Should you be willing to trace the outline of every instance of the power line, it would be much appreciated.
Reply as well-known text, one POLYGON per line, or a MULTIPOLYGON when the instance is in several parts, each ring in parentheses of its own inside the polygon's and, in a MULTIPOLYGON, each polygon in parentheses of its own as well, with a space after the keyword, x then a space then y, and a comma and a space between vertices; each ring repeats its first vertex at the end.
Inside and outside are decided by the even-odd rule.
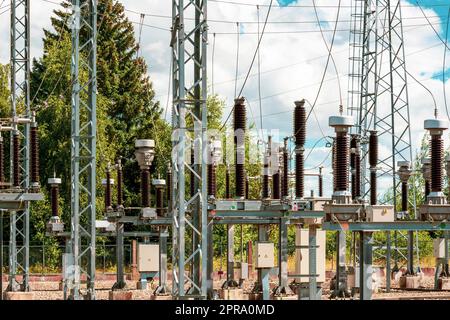
MULTIPOLYGON (((426 15, 423 9, 418 0, 416 0, 417 5, 425 18, 427 21, 429 26, 432 28, 436 35, 439 39, 444 45, 447 49, 450 49, 447 44, 441 37, 434 27, 433 26, 426 15)), ((450 10, 450 5, 449 8, 450 10)))
MULTIPOLYGON (((249 68, 242 86, 238 95, 239 96, 241 96, 243 89, 244 89, 253 66, 255 59, 261 43, 263 37, 265 32, 266 24, 268 20, 271 10, 271 5, 272 7, 273 0, 271 0, 270 4, 263 27, 261 35, 258 42, 257 47, 254 54, 249 68)), ((227 119, 220 129, 220 131, 222 131, 231 115, 234 109, 234 106, 227 118, 227 119)))
POLYGON ((235 74, 235 81, 234 96, 237 97, 237 81, 239 69, 239 55, 240 39, 239 26, 239 22, 236 23, 236 24, 238 32, 237 33, 237 44, 236 55, 235 74))
MULTIPOLYGON (((442 74, 443 93, 444 97, 444 104, 446 111, 447 116, 450 121, 450 116, 449 114, 447 101, 446 90, 446 75, 445 77, 446 69, 446 60, 447 46, 448 45, 444 46, 443 69, 442 74)), ((450 6, 448 10, 447 20, 446 31, 445 42, 447 45, 448 41, 449 21, 450 19, 450 6)))

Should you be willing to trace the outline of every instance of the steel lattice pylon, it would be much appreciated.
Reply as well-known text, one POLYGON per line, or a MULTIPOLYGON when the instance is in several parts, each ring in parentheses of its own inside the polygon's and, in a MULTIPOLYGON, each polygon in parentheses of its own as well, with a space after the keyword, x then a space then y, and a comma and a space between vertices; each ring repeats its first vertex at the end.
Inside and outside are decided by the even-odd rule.
MULTIPOLYGON (((377 179, 387 179, 386 183, 392 182, 392 196, 382 199, 381 203, 392 203, 397 210, 397 197, 399 193, 400 181, 396 173, 397 161, 408 161, 412 163, 413 158, 412 154, 407 79, 404 48, 402 18, 400 0, 353 0, 352 8, 350 46, 349 91, 348 108, 350 114, 356 116, 357 124, 352 130, 361 136, 362 145, 361 176, 361 189, 364 199, 370 193, 370 186, 368 168, 368 137, 370 129, 378 132, 380 145, 388 147, 381 152, 378 162, 377 179)), ((413 239, 411 231, 408 240, 409 262, 410 270, 412 265, 413 239)), ((416 198, 414 194, 410 199, 416 219, 416 198)), ((387 254, 390 258, 390 234, 388 234, 387 254)), ((397 243, 397 232, 393 242, 397 243)), ((400 255, 399 248, 394 248, 400 255)))
POLYGON ((71 140, 71 249, 73 266, 70 270, 68 285, 70 289, 70 297, 77 300, 81 298, 80 287, 81 275, 86 275, 88 299, 95 299, 94 281, 95 277, 95 249, 96 231, 95 227, 96 213, 95 203, 96 199, 96 94, 97 88, 96 65, 97 17, 97 0, 72 0, 72 49, 71 58, 72 99, 71 140))
MULTIPOLYGON (((29 0, 11 0, 11 110, 11 114, 13 121, 13 131, 11 132, 10 155, 10 168, 13 168, 13 162, 12 141, 13 135, 19 135, 21 142, 20 153, 23 155, 20 163, 20 173, 21 177, 20 188, 27 192, 30 186, 29 165, 30 154, 29 141, 30 124, 27 123, 19 127, 16 119, 21 114, 28 118, 31 118, 30 101, 30 8, 29 0)), ((11 212, 10 223, 10 252, 9 285, 7 290, 14 291, 29 291, 29 240, 30 236, 29 227, 30 212, 29 211, 29 203, 25 202, 25 210, 17 212, 11 212), (21 272, 23 276, 22 284, 19 286, 16 279, 16 273, 21 272)), ((10 182, 14 173, 10 169, 10 182)))
POLYGON ((207 251, 208 247, 207 190, 207 181, 206 159, 208 146, 207 141, 207 109, 206 105, 207 91, 207 23, 206 17, 207 7, 207 0, 172 0, 172 13, 173 21, 171 42, 173 63, 173 101, 172 118, 173 134, 172 138, 173 146, 172 156, 173 178, 172 188, 173 240, 172 258, 173 266, 173 281, 172 294, 174 298, 182 299, 191 297, 200 298, 206 298, 207 292, 207 251), (185 187, 185 178, 186 171, 195 173, 192 176, 195 181, 194 195, 187 197, 185 187), (192 167, 186 162, 186 153, 189 149, 192 141, 194 145, 195 163, 192 167), (193 247, 186 247, 186 241, 188 236, 192 237, 193 247), (187 128, 187 119, 192 119, 193 128, 187 128), (193 141, 187 134, 192 130, 194 134, 193 141))

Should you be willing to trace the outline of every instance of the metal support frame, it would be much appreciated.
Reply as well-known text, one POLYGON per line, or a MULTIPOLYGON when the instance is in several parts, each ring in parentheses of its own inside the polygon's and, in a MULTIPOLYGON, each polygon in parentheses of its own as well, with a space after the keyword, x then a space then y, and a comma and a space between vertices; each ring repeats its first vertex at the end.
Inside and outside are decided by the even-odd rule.
POLYGON ((95 227, 96 211, 96 103, 97 86, 96 65, 97 19, 97 0, 72 0, 72 19, 71 23, 72 37, 71 67, 72 87, 71 152, 71 239, 73 259, 74 264, 69 282, 70 292, 70 298, 77 300, 82 298, 80 288, 82 275, 86 275, 87 287, 87 299, 95 299, 94 281, 95 277, 95 249, 96 231, 95 227))
POLYGON ((207 92, 207 5, 207 0, 172 0, 172 38, 171 42, 173 63, 173 110, 172 115, 173 137, 172 165, 174 173, 172 177, 173 239, 173 260, 173 279, 172 294, 175 299, 194 298, 206 298, 207 294, 208 226, 207 215, 207 173, 206 166, 208 145, 207 141, 207 108, 206 104, 207 92), (185 169, 192 170, 185 160, 185 151, 189 149, 186 123, 187 117, 192 117, 194 126, 194 144, 196 165, 194 166, 195 194, 186 200, 185 187, 185 169), (186 238, 187 234, 192 234, 194 246, 190 249, 186 247, 186 238), (186 269, 191 264, 191 274, 187 274, 186 269), (188 73, 188 67, 192 68, 193 76, 188 73), (190 290, 186 291, 185 284, 190 285, 190 290), (190 216, 187 211, 187 206, 191 207, 190 216))
POLYGON ((360 289, 360 300, 371 300, 373 288, 372 283, 373 282, 372 277, 373 272, 372 261, 372 257, 373 233, 366 231, 361 231, 360 234, 360 289))
MULTIPOLYGON (((11 142, 14 134, 18 134, 23 143, 20 149, 22 160, 20 165, 21 181, 20 189, 27 192, 30 184, 30 178, 29 174, 30 166, 29 162, 30 156, 29 152, 30 140, 29 138, 30 126, 29 122, 19 128, 15 118, 22 113, 27 117, 31 117, 30 100, 30 5, 29 0, 11 0, 11 79, 11 114, 13 121, 13 131, 11 131, 11 142)), ((25 202, 23 211, 12 211, 10 219, 10 236, 9 283, 7 291, 29 291, 29 243, 30 237, 29 226, 30 220, 29 203, 25 202), (22 273, 23 277, 21 285, 16 279, 17 273, 22 273)), ((10 152, 10 168, 13 168, 13 152, 10 152)), ((12 169, 9 175, 12 182, 12 169)), ((9 150, 12 150, 12 142, 9 150)))
POLYGON ((120 290, 126 288, 126 283, 124 277, 124 224, 118 223, 116 225, 116 265, 117 263, 116 270, 116 281, 111 290, 120 290))
POLYGON ((159 272, 159 284, 154 293, 156 295, 165 295, 170 293, 167 283, 168 278, 167 275, 168 266, 167 263, 167 252, 168 250, 167 245, 167 241, 169 234, 167 226, 160 226, 159 231, 159 253, 160 257, 159 272))

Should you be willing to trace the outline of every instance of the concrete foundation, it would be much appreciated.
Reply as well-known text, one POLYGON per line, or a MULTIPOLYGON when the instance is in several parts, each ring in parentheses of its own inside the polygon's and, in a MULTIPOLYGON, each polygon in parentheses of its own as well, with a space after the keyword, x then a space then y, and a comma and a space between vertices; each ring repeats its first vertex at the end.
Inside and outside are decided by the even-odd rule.
POLYGON ((438 289, 441 290, 450 290, 450 278, 439 278, 438 281, 438 289))
POLYGON ((244 300, 243 291, 243 289, 237 288, 235 289, 220 289, 219 292, 218 290, 220 299, 227 300, 244 300))
POLYGON ((132 300, 133 296, 133 295, 132 291, 121 290, 117 290, 113 291, 109 291, 109 300, 132 300))
POLYGON ((5 292, 4 295, 5 300, 34 300, 34 293, 32 292, 5 292))
POLYGON ((401 276, 399 282, 399 287, 402 289, 415 289, 420 287, 420 277, 418 276, 412 276, 406 275, 408 276, 401 276))
POLYGON ((152 295, 150 298, 150 300, 172 300, 172 296, 170 295, 152 295))

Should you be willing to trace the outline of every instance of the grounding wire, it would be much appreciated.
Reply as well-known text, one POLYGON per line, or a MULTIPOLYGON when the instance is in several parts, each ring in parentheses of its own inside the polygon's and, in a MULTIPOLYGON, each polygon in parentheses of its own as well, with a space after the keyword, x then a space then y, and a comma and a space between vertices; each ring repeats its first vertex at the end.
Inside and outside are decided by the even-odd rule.
MULTIPOLYGON (((261 135, 263 135, 263 120, 262 109, 261 88, 261 66, 260 49, 258 48, 257 70, 258 78, 258 99, 260 115, 260 125, 261 135)), ((257 7, 257 18, 258 24, 257 23, 258 34, 257 36, 259 40, 260 32, 260 8, 258 4, 257 7)))

